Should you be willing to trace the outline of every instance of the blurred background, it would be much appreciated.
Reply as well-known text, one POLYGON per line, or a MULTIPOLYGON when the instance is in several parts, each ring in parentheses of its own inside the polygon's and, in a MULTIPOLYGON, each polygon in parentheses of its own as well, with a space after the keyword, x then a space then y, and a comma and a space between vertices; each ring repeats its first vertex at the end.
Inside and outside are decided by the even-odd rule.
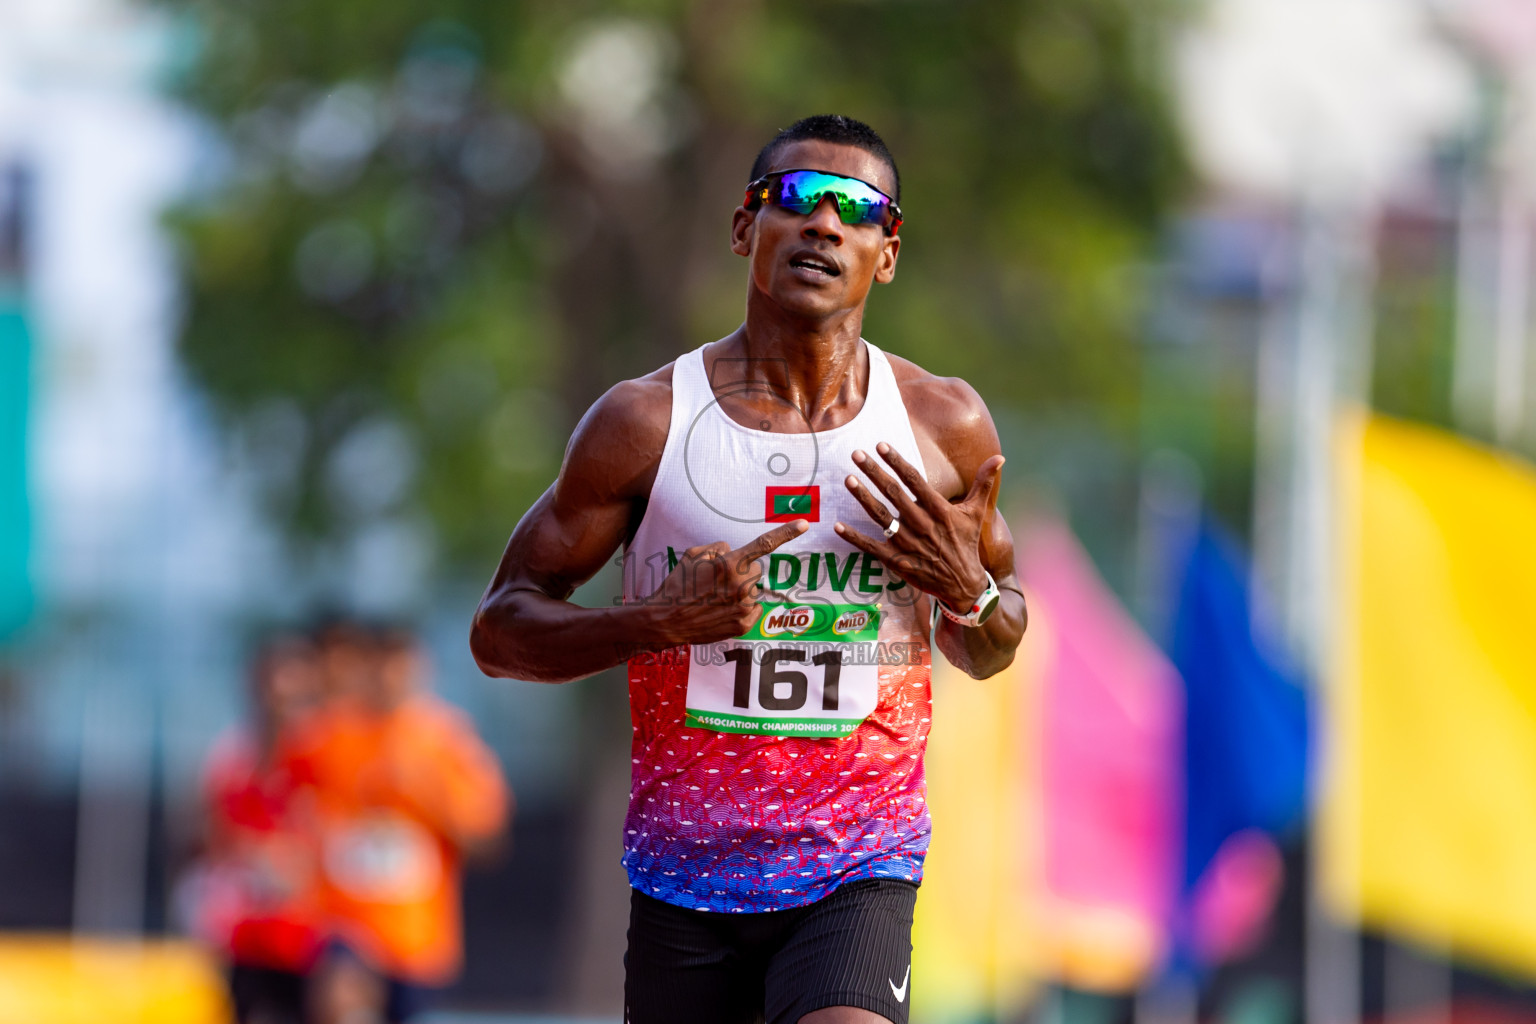
MULTIPOLYGON (((434 691, 470 715, 518 797, 509 842, 465 874, 465 969, 434 1010, 436 1021, 619 1020, 627 897, 618 837, 629 780, 623 672, 556 687, 483 679, 466 649, 469 618, 513 524, 552 479, 572 426, 605 388, 732 330, 743 315, 743 264, 727 251, 728 221, 758 147, 799 116, 839 111, 872 123, 896 153, 904 179, 901 275, 871 298, 865 336, 937 373, 968 378, 991 406, 1009 460, 1003 505, 1018 538, 1032 626, 1014 668, 982 684, 938 666, 929 774, 936 833, 915 934, 914 1020, 1267 1024, 1536 1019, 1536 471, 1533 214, 1536 209, 1536 5, 1526 0, 581 0, 0 0, 0 1022, 227 1020, 218 955, 193 939, 187 882, 204 848, 203 764, 220 733, 249 716, 246 682, 258 638, 327 613, 408 624, 428 652, 434 691)), ((580 604, 611 602, 618 578, 603 573, 577 594, 580 604)))

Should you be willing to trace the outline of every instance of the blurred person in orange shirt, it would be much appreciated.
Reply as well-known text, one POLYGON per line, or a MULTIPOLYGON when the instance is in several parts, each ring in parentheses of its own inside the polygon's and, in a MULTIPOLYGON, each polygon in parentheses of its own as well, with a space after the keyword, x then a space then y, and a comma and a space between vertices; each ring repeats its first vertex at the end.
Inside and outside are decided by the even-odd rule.
POLYGON ((320 854, 321 893, 332 941, 318 971, 313 993, 315 1016, 323 1024, 410 1020, 433 989, 455 979, 462 962, 460 879, 463 858, 489 849, 507 827, 512 797, 496 760, 464 714, 426 690, 427 659, 412 635, 402 629, 374 629, 363 659, 352 631, 331 630, 324 646, 329 701, 293 744, 291 762, 294 775, 312 796, 320 854))
POLYGON ((306 1016, 307 976, 320 957, 326 936, 319 892, 316 850, 293 776, 288 772, 284 745, 303 719, 314 713, 319 696, 319 673, 312 647, 302 639, 286 636, 268 640, 257 653, 251 673, 252 722, 221 735, 210 753, 204 769, 208 853, 197 884, 196 930, 219 949, 228 961, 232 1001, 240 1024, 302 1024, 306 1016))

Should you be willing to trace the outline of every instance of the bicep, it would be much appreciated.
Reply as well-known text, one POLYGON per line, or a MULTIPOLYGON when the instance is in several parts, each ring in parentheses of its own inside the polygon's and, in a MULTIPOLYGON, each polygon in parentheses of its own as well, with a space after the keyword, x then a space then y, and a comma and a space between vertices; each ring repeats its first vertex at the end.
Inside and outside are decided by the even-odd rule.
POLYGON ((649 492, 649 480, 665 440, 666 426, 646 404, 649 396, 631 382, 614 388, 589 411, 575 431, 555 483, 532 506, 515 528, 491 588, 535 589, 562 600, 599 571, 625 538, 636 501, 649 492))
MULTIPOLYGON (((953 461, 962 482, 961 496, 956 501, 963 500, 984 463, 1001 453, 1000 439, 994 422, 980 396, 967 384, 958 380, 956 420, 966 425, 964 431, 956 436, 953 461)), ((994 506, 989 509, 979 537, 980 554, 983 565, 999 585, 1019 589, 1016 573, 1014 541, 1003 514, 994 506)))
POLYGON ((557 480, 532 506, 513 531, 491 589, 537 589, 557 599, 567 599, 576 588, 596 574, 624 539, 630 514, 628 501, 595 501, 561 493, 561 481, 557 480))
POLYGON ((999 586, 1021 591, 1016 572, 1016 559, 1013 538, 1003 514, 995 508, 991 512, 989 520, 983 527, 980 539, 980 552, 983 565, 999 586))

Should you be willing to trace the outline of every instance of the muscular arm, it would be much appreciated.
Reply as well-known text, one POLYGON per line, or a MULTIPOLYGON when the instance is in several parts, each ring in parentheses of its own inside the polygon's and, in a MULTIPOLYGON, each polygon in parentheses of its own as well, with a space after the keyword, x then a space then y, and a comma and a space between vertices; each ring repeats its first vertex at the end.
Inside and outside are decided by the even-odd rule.
MULTIPOLYGON (((885 444, 876 453, 855 454, 856 465, 901 515, 900 531, 882 542, 857 531, 839 530, 855 545, 880 557, 913 585, 953 608, 966 608, 985 588, 985 572, 990 572, 1002 593, 996 610, 980 627, 963 627, 941 616, 934 641, 947 658, 974 678, 985 678, 1009 666, 1027 625, 1027 613, 1015 569, 1012 537, 996 506, 1002 460, 996 428, 980 396, 962 380, 936 378, 907 361, 892 359, 926 468, 926 478, 885 444), (918 500, 908 499, 895 482, 898 477, 918 500)), ((848 485, 879 527, 887 527, 891 513, 854 477, 848 485)))
POLYGON ((1015 558, 1011 534, 1001 515, 994 508, 981 536, 980 561, 996 582, 1002 594, 998 606, 985 623, 975 628, 963 627, 940 615, 934 641, 948 660, 974 678, 987 678, 1010 665, 1027 626, 1027 609, 1014 566, 1015 558))
MULTIPOLYGON (((978 628, 963 627, 940 615, 934 641, 948 660, 975 678, 987 678, 1010 665, 1027 626, 1027 610, 1016 572, 1013 539, 1003 516, 997 512, 995 491, 987 505, 978 540, 977 565, 991 574, 1002 594, 993 614, 978 628)), ((1001 455, 996 427, 983 401, 970 386, 955 380, 944 404, 945 423, 930 435, 967 491, 988 461, 1001 455)), ((985 580, 977 576, 967 588, 972 599, 984 589, 985 580)), ((963 599, 951 602, 951 607, 964 607, 963 599)), ((961 500, 961 496, 952 496, 951 501, 961 500)))
POLYGON ((638 649, 659 649, 670 645, 653 609, 643 604, 586 609, 567 601, 576 588, 597 573, 624 540, 632 511, 647 494, 665 442, 670 414, 670 385, 664 381, 645 379, 620 383, 601 398, 580 422, 568 446, 558 478, 516 525, 495 575, 474 617, 470 645, 479 667, 489 675, 543 682, 562 682, 586 676, 618 664, 638 649))
POLYGON ((688 548, 655 592, 640 602, 591 610, 568 602, 574 589, 594 575, 624 540, 633 513, 648 495, 666 441, 671 409, 670 379, 665 371, 617 386, 596 403, 576 428, 556 482, 521 519, 474 617, 470 646, 479 667, 489 675, 541 682, 565 682, 612 667, 640 651, 665 649, 684 644, 706 644, 741 636, 761 613, 754 589, 761 575, 760 558, 808 528, 804 519, 780 525, 733 551, 723 542, 688 548))

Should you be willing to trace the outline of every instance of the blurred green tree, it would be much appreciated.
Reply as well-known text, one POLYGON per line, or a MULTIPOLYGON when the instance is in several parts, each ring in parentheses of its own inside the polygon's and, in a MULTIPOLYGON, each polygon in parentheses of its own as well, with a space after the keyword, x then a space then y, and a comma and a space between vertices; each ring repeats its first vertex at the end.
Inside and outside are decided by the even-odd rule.
POLYGON ((756 149, 778 128, 805 114, 834 111, 865 119, 885 135, 902 166, 905 247, 899 283, 873 297, 866 335, 938 372, 967 376, 996 408, 1091 404, 1134 447, 1138 380, 1139 264, 1186 175, 1162 82, 1172 0, 821 0, 641 0, 552 4, 492 0, 159 0, 190 25, 196 55, 176 87, 225 143, 213 184, 171 216, 185 253, 190 303, 181 354, 265 480, 272 511, 300 537, 334 537, 374 517, 424 513, 438 534, 445 567, 484 571, 519 515, 548 483, 574 420, 604 388, 733 329, 742 314, 744 266, 727 250, 728 223, 756 149))

